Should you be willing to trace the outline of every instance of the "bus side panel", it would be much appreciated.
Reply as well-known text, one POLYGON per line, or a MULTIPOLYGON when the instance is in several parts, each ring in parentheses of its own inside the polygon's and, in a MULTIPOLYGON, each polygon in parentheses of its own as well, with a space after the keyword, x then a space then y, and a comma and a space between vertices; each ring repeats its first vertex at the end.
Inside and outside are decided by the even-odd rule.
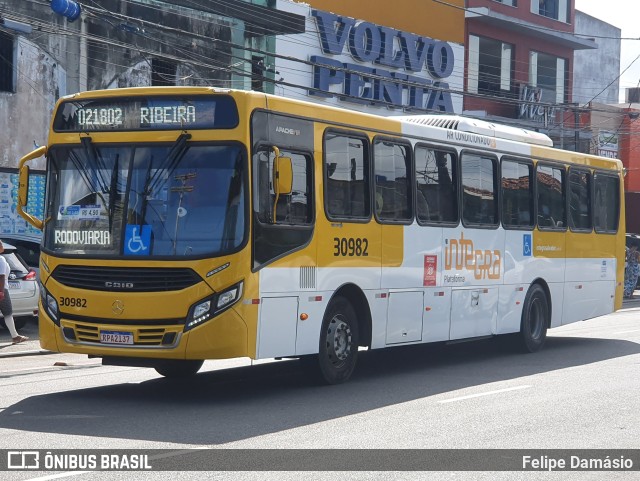
POLYGON ((445 230, 443 237, 444 264, 443 269, 443 285, 452 287, 451 300, 451 318, 450 339, 461 339, 494 334, 497 330, 498 291, 503 282, 504 230, 492 228, 466 228, 460 225, 458 227, 445 230))
POLYGON ((436 287, 425 289, 424 298, 424 304, 422 336, 423 342, 432 342, 445 341, 450 339, 450 328, 451 324, 450 320, 451 304, 451 288, 436 287))
POLYGON ((300 315, 297 320, 295 355, 300 355, 317 354, 319 349, 319 342, 321 326, 323 321, 324 314, 331 298, 332 292, 326 291, 317 291, 313 292, 300 292, 299 299, 299 311, 300 315), (306 319, 299 317, 306 313, 306 319))
POLYGON ((567 232, 567 245, 572 246, 567 255, 565 277, 565 298, 563 324, 579 321, 610 313, 614 311, 616 279, 616 259, 611 257, 616 248, 616 236, 601 234, 567 232))
POLYGON ((404 281, 398 280, 401 284, 396 284, 396 274, 390 269, 383 269, 383 287, 390 287, 419 288, 424 290, 422 310, 422 342, 432 342, 449 340, 451 300, 451 289, 443 286, 443 234, 444 228, 432 226, 422 226, 415 224, 405 227, 403 268, 406 277, 404 281))
MULTIPOLYGON (((429 316, 424 315, 426 299, 432 304, 432 297, 426 298, 425 286, 441 285, 441 277, 438 273, 438 266, 442 266, 442 229, 435 227, 424 227, 414 224, 406 227, 392 226, 382 226, 383 248, 383 263, 381 284, 382 290, 389 290, 388 304, 386 316, 386 345, 418 342, 427 340, 424 336, 440 338, 441 323, 446 321, 446 339, 448 339, 449 311, 431 312, 429 316), (395 250, 403 253, 403 258, 393 258, 388 254, 395 250), (404 238, 399 238, 392 232, 400 228, 404 230, 404 238), (427 276, 425 269, 431 269, 427 276)), ((443 307, 439 301, 435 306, 429 307, 443 307)))
POLYGON ((295 353, 296 345, 296 337, 298 314, 298 297, 294 296, 284 296, 280 297, 262 297, 260 300, 260 318, 258 338, 259 339, 256 358, 267 358, 291 355, 295 353))
POLYGON ((537 230, 533 230, 533 255, 536 261, 526 268, 527 275, 525 280, 530 282, 538 278, 544 280, 548 286, 551 298, 551 320, 550 327, 556 327, 562 325, 564 298, 564 283, 567 251, 566 246, 566 235, 564 231, 554 232, 537 230))
POLYGON ((421 226, 414 224, 404 228, 405 235, 403 241, 404 258, 400 267, 383 267, 381 288, 385 289, 394 288, 421 288, 429 286, 442 286, 442 275, 441 268, 443 260, 442 255, 442 228, 421 226), (426 276, 425 265, 435 268, 432 274, 426 276))
POLYGON ((508 284, 500 287, 499 298, 497 327, 496 334, 503 334, 519 332, 521 325, 522 312, 524 300, 529 284, 518 284, 520 285, 508 284))
POLYGON ((525 297, 531 283, 534 279, 535 265, 541 262, 533 256, 533 235, 531 231, 505 230, 504 268, 504 284, 501 288, 498 312, 498 324, 496 334, 502 334, 516 332, 520 330, 522 311, 525 297))

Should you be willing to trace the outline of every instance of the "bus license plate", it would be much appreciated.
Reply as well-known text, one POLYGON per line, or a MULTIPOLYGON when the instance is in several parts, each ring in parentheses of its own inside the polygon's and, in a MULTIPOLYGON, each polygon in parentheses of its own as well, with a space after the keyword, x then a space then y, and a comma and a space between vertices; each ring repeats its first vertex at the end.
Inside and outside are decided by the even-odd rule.
POLYGON ((100 342, 107 344, 133 344, 133 334, 129 332, 115 331, 100 331, 100 342))
POLYGON ((8 289, 20 289, 21 287, 21 282, 19 281, 9 281, 8 284, 8 289))

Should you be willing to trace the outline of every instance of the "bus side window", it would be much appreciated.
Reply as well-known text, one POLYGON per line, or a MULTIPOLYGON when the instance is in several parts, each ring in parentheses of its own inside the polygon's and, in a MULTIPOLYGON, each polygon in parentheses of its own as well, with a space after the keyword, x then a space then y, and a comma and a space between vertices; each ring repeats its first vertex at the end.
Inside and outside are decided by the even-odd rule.
POLYGON ((385 222, 408 222, 412 221, 411 194, 411 184, 410 167, 411 163, 409 146, 385 140, 375 140, 374 145, 374 158, 376 213, 378 220, 385 222))
POLYGON ((597 172, 594 174, 594 199, 592 204, 594 207, 594 225, 596 232, 616 233, 618 229, 618 220, 620 213, 620 183, 619 178, 611 175, 603 175, 597 172))
POLYGON ((539 227, 551 229, 565 229, 566 224, 565 193, 565 170, 559 167, 555 167, 538 164, 536 175, 538 206, 537 218, 539 227))
POLYGON ((452 152, 437 150, 418 145, 415 150, 416 212, 416 216, 419 223, 453 223, 458 221, 457 196, 457 182, 455 168, 455 156, 452 152))
POLYGON ((254 269, 288 252, 295 250, 308 242, 312 232, 311 227, 313 220, 313 205, 312 156, 303 153, 280 150, 280 156, 291 158, 292 176, 291 192, 276 195, 274 183, 274 166, 275 156, 273 150, 261 150, 254 155, 255 189, 254 214, 257 221, 254 225, 254 269), (275 207, 275 223, 273 216, 275 207))
POLYGON ((502 177, 501 182, 502 194, 501 198, 502 202, 502 223, 507 228, 532 228, 534 224, 533 209, 533 166, 529 163, 521 162, 513 160, 503 160, 501 172, 502 177))
POLYGON ((472 153, 463 153, 461 164, 461 177, 463 189, 463 198, 462 213, 465 223, 482 227, 489 226, 494 226, 498 224, 497 183, 497 169, 496 160, 491 156, 472 153))
POLYGON ((324 166, 325 176, 325 209, 329 219, 368 220, 371 214, 370 199, 369 163, 368 144, 365 139, 333 132, 326 132, 323 147, 325 158, 324 166))
POLYGON ((257 209, 258 218, 261 222, 268 223, 272 217, 273 202, 272 198, 274 194, 272 188, 270 171, 272 173, 272 159, 268 152, 264 151, 256 153, 257 161, 257 200, 258 204, 257 209))
POLYGON ((577 170, 572 167, 569 171, 569 180, 568 185, 570 197, 569 198, 569 212, 570 226, 573 230, 577 230, 586 232, 591 231, 592 227, 591 204, 590 200, 591 184, 591 174, 587 171, 577 170))

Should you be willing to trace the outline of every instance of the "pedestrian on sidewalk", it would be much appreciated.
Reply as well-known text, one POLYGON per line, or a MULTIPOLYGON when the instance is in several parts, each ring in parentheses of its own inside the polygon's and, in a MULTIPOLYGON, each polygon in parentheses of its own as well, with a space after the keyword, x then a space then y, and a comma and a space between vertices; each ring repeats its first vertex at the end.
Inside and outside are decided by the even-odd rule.
MULTIPOLYGON (((11 270, 9 265, 4 256, 0 255, 0 311, 4 317, 4 322, 12 337, 13 344, 17 344, 28 340, 29 338, 25 336, 19 335, 15 327, 11 300, 7 285, 8 287, 8 281, 11 270)), ((4 246, 0 240, 0 254, 4 253, 4 246)))
POLYGON ((636 245, 632 245, 626 249, 626 262, 624 284, 624 297, 630 300, 633 296, 633 293, 636 287, 640 273, 640 254, 636 245))

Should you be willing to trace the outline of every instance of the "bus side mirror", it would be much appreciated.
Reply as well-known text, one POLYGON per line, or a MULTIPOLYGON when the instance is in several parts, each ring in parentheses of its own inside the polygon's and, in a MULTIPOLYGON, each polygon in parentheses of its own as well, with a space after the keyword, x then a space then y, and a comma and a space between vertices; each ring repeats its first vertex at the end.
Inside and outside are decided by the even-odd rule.
POLYGON ((29 165, 24 165, 19 172, 19 183, 18 198, 18 202, 21 207, 25 207, 27 205, 28 201, 29 169, 29 165))
POLYGON ((279 197, 282 195, 290 195, 292 191, 293 174, 292 167, 292 158, 281 156, 279 148, 273 145, 272 149, 274 154, 273 171, 273 178, 272 178, 274 194, 275 194, 274 199, 271 222, 276 225, 277 221, 277 210, 279 197))
POLYGON ((44 224, 43 221, 35 217, 24 210, 27 204, 28 197, 29 175, 29 168, 27 162, 40 157, 46 155, 47 151, 46 146, 42 146, 23 157, 22 157, 19 163, 19 183, 17 209, 18 213, 29 223, 37 229, 42 230, 44 224))
POLYGON ((292 170, 292 159, 288 157, 278 157, 275 161, 275 171, 274 175, 275 191, 277 195, 287 195, 291 194, 292 190, 293 173, 292 170))

